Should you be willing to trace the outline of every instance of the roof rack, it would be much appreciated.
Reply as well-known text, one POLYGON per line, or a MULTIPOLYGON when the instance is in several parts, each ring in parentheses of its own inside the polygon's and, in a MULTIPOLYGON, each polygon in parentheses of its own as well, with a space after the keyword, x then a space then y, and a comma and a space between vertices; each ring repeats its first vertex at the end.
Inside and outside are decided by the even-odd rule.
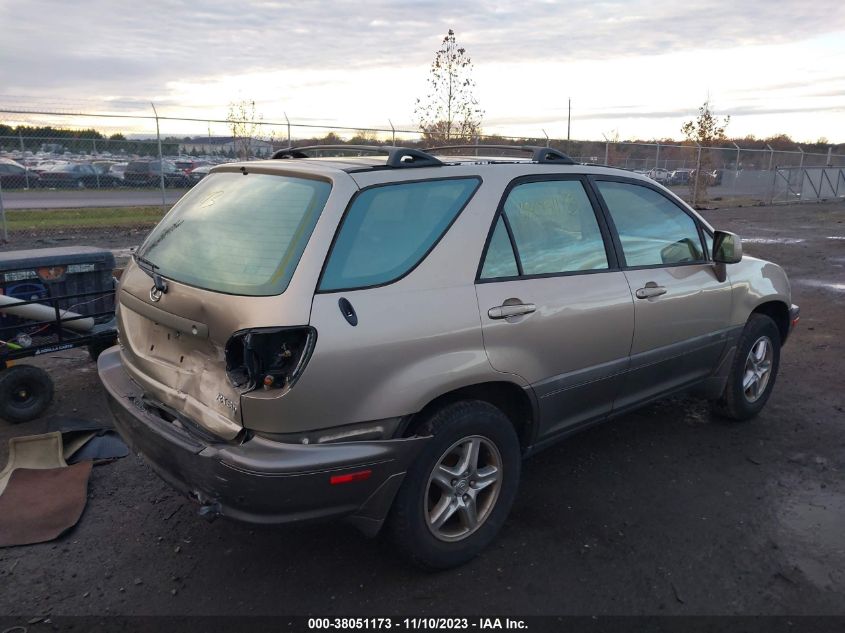
POLYGON ((564 153, 552 148, 547 147, 524 145, 520 146, 510 145, 476 145, 458 145, 427 147, 423 151, 428 152, 461 149, 470 149, 474 150, 487 149, 504 150, 528 152, 532 154, 532 160, 538 163, 577 164, 574 160, 564 153))
POLYGON ((442 166, 442 162, 429 154, 416 149, 392 146, 348 145, 317 145, 313 146, 295 147, 279 150, 272 154, 271 159, 291 159, 314 158, 305 152, 322 150, 356 152, 364 152, 376 154, 387 155, 386 167, 395 168, 427 167, 442 166))

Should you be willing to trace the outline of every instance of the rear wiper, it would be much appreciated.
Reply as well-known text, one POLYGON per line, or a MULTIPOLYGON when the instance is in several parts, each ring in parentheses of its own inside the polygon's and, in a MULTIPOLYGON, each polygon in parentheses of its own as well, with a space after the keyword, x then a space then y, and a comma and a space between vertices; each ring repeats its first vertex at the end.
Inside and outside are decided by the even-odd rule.
POLYGON ((134 256, 136 262, 142 270, 152 277, 155 273, 155 272, 159 267, 155 264, 149 260, 137 253, 135 253, 134 256))
POLYGON ((137 253, 134 256, 139 268, 142 270, 152 278, 154 282, 154 288, 162 294, 167 292, 168 286, 166 282, 157 271, 160 267, 137 253))

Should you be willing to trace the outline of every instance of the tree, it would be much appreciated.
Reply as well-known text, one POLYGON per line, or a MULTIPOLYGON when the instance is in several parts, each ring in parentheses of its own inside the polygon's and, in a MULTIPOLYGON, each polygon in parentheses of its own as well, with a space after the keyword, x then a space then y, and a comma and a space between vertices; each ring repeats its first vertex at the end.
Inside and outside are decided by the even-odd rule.
MULTIPOLYGON (((721 122, 713 112, 708 99, 699 108, 699 114, 695 119, 685 122, 681 130, 688 141, 697 145, 702 148, 709 148, 718 143, 724 143, 727 139, 725 131, 731 119, 727 115, 721 122)), ((689 183, 690 190, 693 197, 693 204, 706 196, 707 188, 711 181, 712 165, 711 153, 707 151, 701 151, 701 158, 689 183)))
POLYGON ((425 140, 431 142, 440 142, 454 140, 470 141, 479 135, 484 112, 479 106, 474 94, 475 83, 472 77, 473 64, 465 49, 457 44, 453 30, 449 29, 442 42, 441 47, 436 53, 429 72, 428 82, 428 93, 422 98, 417 98, 414 115, 425 140))
POLYGON ((256 114, 255 100, 244 100, 237 102, 231 102, 228 109, 227 120, 232 133, 235 155, 242 160, 248 159, 252 154, 252 141, 257 135, 260 128, 260 123, 263 117, 256 114))

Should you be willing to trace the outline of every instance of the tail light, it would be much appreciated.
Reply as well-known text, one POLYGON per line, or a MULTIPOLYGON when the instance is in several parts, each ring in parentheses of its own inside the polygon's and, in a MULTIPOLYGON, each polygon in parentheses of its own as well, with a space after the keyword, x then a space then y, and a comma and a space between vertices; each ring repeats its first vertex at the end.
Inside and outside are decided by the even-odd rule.
POLYGON ((272 389, 290 388, 294 385, 304 369, 313 351, 316 340, 316 330, 311 327, 294 327, 261 328, 239 331, 232 335, 225 346, 226 372, 229 380, 233 386, 243 392, 251 391, 257 388, 272 389))

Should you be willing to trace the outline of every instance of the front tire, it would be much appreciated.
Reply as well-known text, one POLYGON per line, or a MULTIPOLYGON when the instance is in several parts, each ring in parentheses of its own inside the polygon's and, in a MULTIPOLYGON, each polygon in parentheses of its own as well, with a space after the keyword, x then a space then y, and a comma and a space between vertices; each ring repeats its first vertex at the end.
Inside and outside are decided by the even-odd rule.
POLYGON ((519 439, 511 422, 499 409, 484 401, 460 401, 446 406, 432 414, 423 424, 420 433, 434 435, 410 468, 395 500, 387 524, 387 534, 400 554, 415 564, 427 569, 444 569, 463 564, 473 558, 495 538, 511 509, 518 487, 521 463, 519 439))
POLYGON ((760 314, 752 314, 748 321, 740 338, 724 392, 720 398, 714 405, 715 412, 724 417, 739 421, 744 421, 756 416, 764 407, 773 389, 779 368, 781 340, 777 325, 770 317, 760 314))

